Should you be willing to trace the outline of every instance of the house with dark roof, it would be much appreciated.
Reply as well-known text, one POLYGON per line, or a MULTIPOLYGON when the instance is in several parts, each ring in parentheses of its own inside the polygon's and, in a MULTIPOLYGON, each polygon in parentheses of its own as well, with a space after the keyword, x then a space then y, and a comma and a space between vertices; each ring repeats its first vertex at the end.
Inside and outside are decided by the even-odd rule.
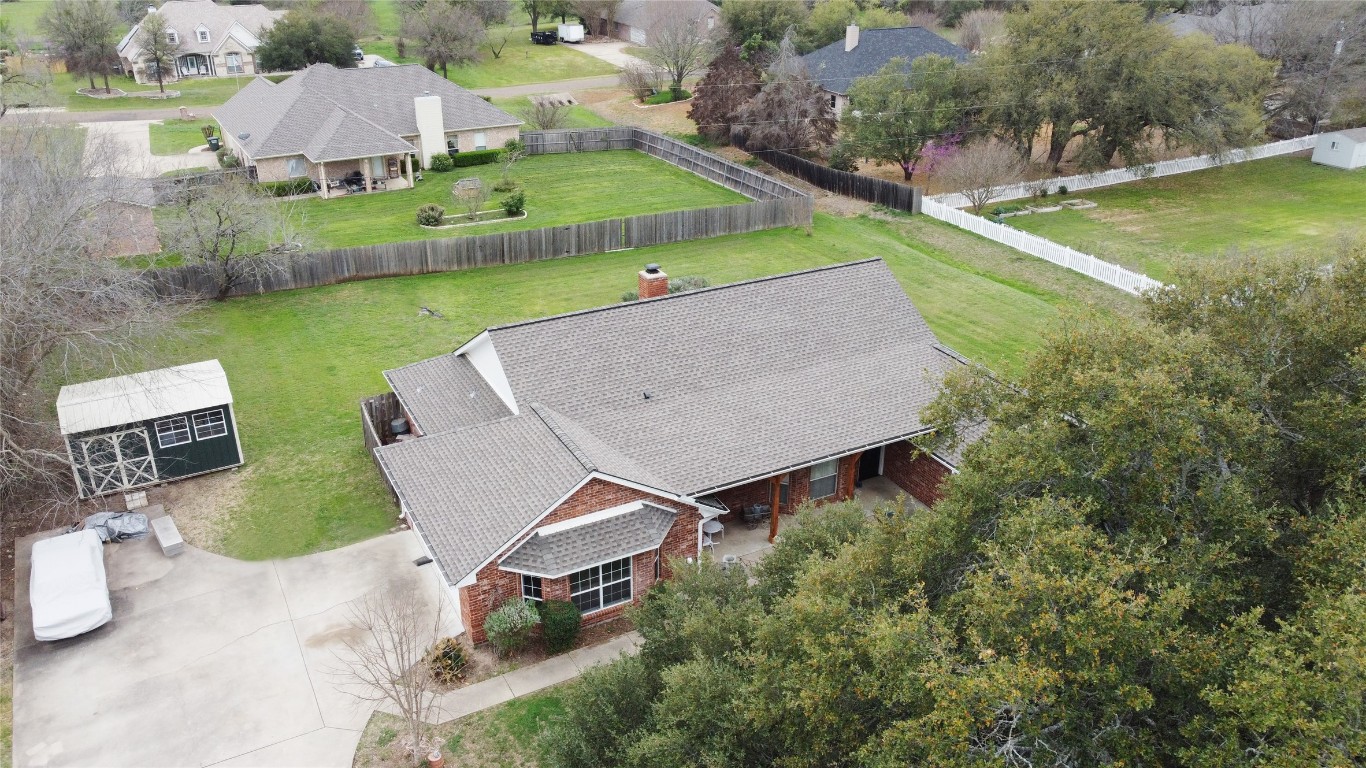
MULTIPOLYGON (((260 4, 218 4, 210 0, 168 0, 159 8, 149 4, 147 13, 156 13, 166 21, 168 42, 179 45, 173 68, 161 74, 164 82, 197 77, 233 77, 258 73, 254 53, 261 41, 260 36, 286 13, 282 10, 272 10, 260 4)), ((124 71, 132 74, 139 84, 157 83, 156 63, 146 60, 139 37, 143 25, 139 21, 121 39, 116 49, 124 71)))
POLYGON ((412 187, 415 161, 428 168, 433 155, 502 147, 508 140, 518 137, 521 121, 478 96, 419 65, 339 69, 328 64, 315 64, 279 83, 258 76, 215 112, 225 144, 260 181, 283 181, 302 178, 313 179, 325 197, 346 192, 348 187, 357 192, 412 187))
POLYGON ((666 23, 685 22, 695 26, 700 35, 712 35, 722 28, 720 7, 706 0, 624 0, 613 8, 600 11, 591 31, 595 34, 614 37, 641 46, 650 46, 654 34, 666 23))
POLYGON ((670 572, 671 564, 696 556, 750 513, 766 516, 769 542, 778 534, 779 516, 807 501, 848 500, 861 483, 891 483, 925 505, 938 501, 940 484, 960 460, 959 454, 921 452, 909 441, 934 431, 918 414, 937 395, 943 374, 966 361, 938 341, 885 264, 873 259, 668 295, 668 276, 651 264, 638 277, 642 300, 488 328, 450 353, 384 372, 396 399, 400 435, 373 452, 407 519, 438 565, 471 639, 482 643, 484 617, 508 599, 571 599, 590 624, 612 618, 670 572))
POLYGON ((848 25, 844 40, 835 42, 802 57, 808 76, 815 81, 829 94, 831 106, 837 116, 842 114, 847 105, 850 88, 856 79, 875 74, 895 58, 905 58, 908 67, 915 59, 934 53, 963 63, 970 57, 967 51, 929 30, 919 26, 862 30, 856 25, 848 25))

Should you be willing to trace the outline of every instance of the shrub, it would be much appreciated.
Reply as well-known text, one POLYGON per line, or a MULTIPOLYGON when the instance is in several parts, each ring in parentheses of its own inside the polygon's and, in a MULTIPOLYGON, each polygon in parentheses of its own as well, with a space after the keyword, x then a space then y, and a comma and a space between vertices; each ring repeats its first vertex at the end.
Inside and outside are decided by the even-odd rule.
POLYGON ((835 144, 830 153, 828 163, 830 169, 852 173, 857 171, 857 159, 854 150, 847 142, 842 141, 835 144))
POLYGON ((201 125, 201 133, 206 140, 213 138, 216 134, 216 128, 210 124, 201 125))
POLYGON ((667 104, 677 101, 683 101, 691 98, 691 94, 686 90, 681 90, 677 91, 676 96, 674 91, 670 90, 664 90, 644 99, 644 104, 653 105, 667 104))
POLYGON ((999 217, 1006 213, 1006 209, 1001 206, 997 206, 992 210, 993 215, 999 217))
POLYGON ((445 209, 441 206, 433 203, 427 203, 418 208, 416 216, 417 221, 420 225, 427 226, 438 226, 442 224, 445 213, 445 209))
POLYGON ((455 164, 449 155, 443 153, 433 155, 430 162, 429 170, 440 173, 449 172, 455 167, 455 164))
POLYGON ((501 180, 493 185, 493 190, 497 192, 510 192, 519 189, 519 183, 514 180, 501 180))
POLYGON ((225 146, 219 149, 215 154, 220 166, 225 169, 231 169, 240 167, 241 163, 240 159, 225 146))
POLYGON ((451 685, 463 678, 464 670, 468 662, 463 646, 454 638, 446 637, 438 641, 429 651, 426 658, 428 668, 434 679, 442 685, 451 685))
POLYGON ((523 212, 525 204, 525 192, 521 190, 517 190, 503 198, 500 203, 503 209, 508 216, 515 216, 523 212))
POLYGON ((742 165, 751 168, 756 168, 760 166, 761 162, 759 158, 754 156, 751 156, 742 161, 742 165))
POLYGON ((287 197, 309 193, 315 190, 315 183, 311 178, 305 177, 284 181, 260 183, 260 187, 270 195, 276 197, 287 197))
POLYGON ((458 153, 452 156, 447 156, 451 161, 454 167, 466 167, 489 164, 497 162, 503 150, 490 149, 458 153))
POLYGON ((545 600, 540 611, 547 651, 553 655, 573 648, 582 623, 582 614, 572 602, 557 600, 545 600))
POLYGON ((490 642, 501 655, 507 656, 523 648, 528 640, 534 627, 539 623, 539 617, 534 607, 518 598, 507 602, 493 612, 485 619, 484 628, 490 642))
POLYGON ((677 293, 705 288, 709 286, 709 282, 705 277, 697 276, 682 276, 677 278, 671 279, 668 291, 670 294, 677 293))
POLYGON ((636 291, 627 291, 622 294, 620 301, 625 302, 633 302, 639 300, 639 293, 636 291))
POLYGON ((1069 191, 1067 185, 1059 185, 1056 192, 1060 195, 1067 195, 1069 191))

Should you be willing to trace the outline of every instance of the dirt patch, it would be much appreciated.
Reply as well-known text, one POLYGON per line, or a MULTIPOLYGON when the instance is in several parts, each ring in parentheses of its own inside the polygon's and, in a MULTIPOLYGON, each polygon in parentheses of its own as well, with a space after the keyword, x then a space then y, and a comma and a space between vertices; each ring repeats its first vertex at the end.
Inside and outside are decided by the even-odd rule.
POLYGON ((617 124, 636 126, 663 133, 696 133, 696 124, 686 116, 691 106, 690 102, 677 102, 645 109, 637 108, 633 97, 621 88, 578 92, 574 96, 584 106, 600 116, 617 124))
POLYGON ((253 470, 249 468, 237 468, 186 479, 148 490, 148 504, 162 504, 167 513, 174 518, 177 528, 186 542, 193 546, 210 551, 221 551, 221 542, 233 514, 245 497, 245 481, 253 470))

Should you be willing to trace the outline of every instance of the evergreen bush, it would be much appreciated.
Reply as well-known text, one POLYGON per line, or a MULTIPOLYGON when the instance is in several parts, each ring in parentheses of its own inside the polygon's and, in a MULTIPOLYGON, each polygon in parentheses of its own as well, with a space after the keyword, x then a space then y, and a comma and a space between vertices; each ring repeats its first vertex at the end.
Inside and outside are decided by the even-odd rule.
POLYGON ((500 655, 507 656, 522 649, 526 644, 534 627, 541 621, 535 607, 520 599, 510 600, 494 611, 485 619, 484 628, 490 642, 500 655))
POLYGON ((550 654, 562 653, 573 648, 582 624, 582 614, 572 602, 557 600, 545 600, 541 606, 541 618, 547 650, 550 654))
POLYGON ((448 172, 454 168, 455 164, 452 159, 448 154, 441 153, 433 155, 430 161, 429 170, 440 173, 448 172))
POLYGON ((442 224, 445 213, 445 209, 441 206, 433 203, 427 203, 418 208, 416 216, 418 224, 425 226, 438 226, 442 224))

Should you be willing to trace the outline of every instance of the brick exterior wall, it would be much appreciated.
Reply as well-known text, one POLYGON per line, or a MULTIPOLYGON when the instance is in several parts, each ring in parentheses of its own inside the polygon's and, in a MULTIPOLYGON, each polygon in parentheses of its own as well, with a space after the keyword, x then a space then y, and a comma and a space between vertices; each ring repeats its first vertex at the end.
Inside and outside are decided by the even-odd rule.
MULTIPOLYGON (((262 159, 255 162, 258 181, 265 182, 288 181, 291 177, 289 173, 289 157, 276 157, 262 159)), ((307 176, 316 180, 318 176, 316 165, 299 154, 295 157, 304 161, 307 176)))
MULTIPOLYGON (((666 579, 672 576, 666 562, 669 557, 697 557, 697 532, 701 518, 695 507, 598 479, 593 479, 568 498, 537 524, 537 528, 635 501, 647 501, 680 512, 659 550, 665 562, 661 567, 661 576, 666 579)), ((507 600, 521 596, 521 575, 498 569, 497 562, 525 538, 510 544, 488 565, 477 572, 475 585, 459 588, 462 622, 472 641, 479 644, 488 640, 482 626, 487 615, 507 600)), ((655 583, 654 570, 655 550, 634 555, 632 562, 633 601, 594 612, 584 617, 584 627, 616 618, 631 604, 637 601, 655 583)), ((543 579, 542 592, 544 599, 569 600, 569 578, 543 579)))
MULTIPOLYGON (((718 519, 725 523, 741 521, 741 507, 756 504, 771 504, 772 491, 769 478, 756 481, 718 492, 714 495, 732 511, 718 519)), ((788 503, 780 507, 780 514, 791 514, 810 497, 810 468, 800 468, 789 473, 788 503)), ((855 489, 852 481, 855 476, 857 456, 845 456, 838 461, 836 494, 823 501, 845 500, 852 497, 855 489)))
MULTIPOLYGON (((449 131, 445 133, 446 141, 455 138, 459 152, 467 152, 476 150, 475 134, 480 132, 485 133, 485 149, 501 149, 509 139, 519 138, 520 129, 517 125, 509 127, 491 128, 480 131, 476 130, 462 131, 449 131)), ((420 136, 413 135, 402 137, 418 148, 419 158, 421 155, 421 141, 420 136)), ((448 147, 444 144, 434 149, 433 154, 446 152, 448 147)))
POLYGON ((884 457, 884 468, 883 475, 926 506, 932 506, 943 497, 942 483, 951 473, 947 467, 927 455, 920 452, 908 442, 901 441, 886 446, 884 457))

